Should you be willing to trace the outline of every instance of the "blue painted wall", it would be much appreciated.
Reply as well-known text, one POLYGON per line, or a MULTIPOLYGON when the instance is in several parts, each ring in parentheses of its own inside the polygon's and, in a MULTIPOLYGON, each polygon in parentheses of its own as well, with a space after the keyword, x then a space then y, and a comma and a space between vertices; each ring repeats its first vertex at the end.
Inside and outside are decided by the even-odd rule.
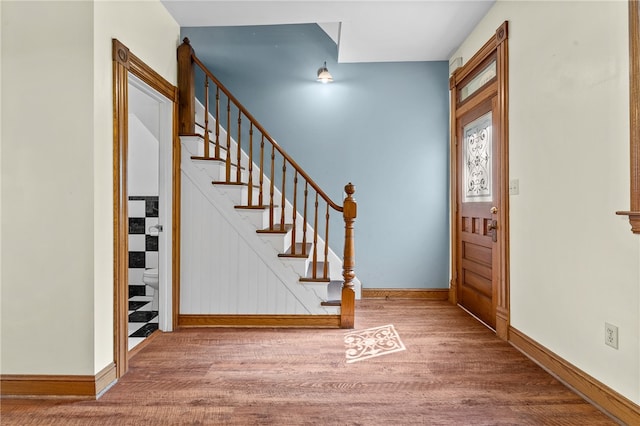
MULTIPOLYGON (((197 55, 281 145, 335 201, 342 200, 344 184, 355 183, 359 214, 356 223, 356 273, 365 288, 447 288, 449 279, 448 128, 448 62, 421 62, 337 64, 337 45, 315 24, 273 26, 182 28, 182 36, 188 36, 197 55), (316 72, 325 60, 335 83, 322 84, 315 81, 316 72)), ((334 238, 343 231, 332 231, 332 250, 342 254, 342 240, 334 238)), ((342 219, 336 217, 331 229, 344 229, 342 219)))

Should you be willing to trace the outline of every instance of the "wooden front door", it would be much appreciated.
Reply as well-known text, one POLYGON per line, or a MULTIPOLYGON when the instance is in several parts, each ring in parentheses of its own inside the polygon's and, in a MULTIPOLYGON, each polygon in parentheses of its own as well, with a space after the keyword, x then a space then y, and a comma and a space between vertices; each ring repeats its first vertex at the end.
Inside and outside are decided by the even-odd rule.
POLYGON ((496 327, 497 287, 499 267, 498 253, 495 249, 498 233, 497 213, 500 202, 500 191, 496 190, 499 179, 499 154, 494 134, 497 102, 494 95, 463 115, 458 119, 457 138, 458 186, 456 192, 458 211, 457 217, 458 257, 457 261, 458 273, 457 299, 459 304, 492 328, 496 327))
POLYGON ((451 129, 452 259, 452 273, 450 300, 458 304, 495 330, 500 339, 508 339, 509 324, 509 243, 508 100, 508 22, 504 22, 496 31, 495 35, 463 66, 454 71, 450 79, 451 99, 451 129))

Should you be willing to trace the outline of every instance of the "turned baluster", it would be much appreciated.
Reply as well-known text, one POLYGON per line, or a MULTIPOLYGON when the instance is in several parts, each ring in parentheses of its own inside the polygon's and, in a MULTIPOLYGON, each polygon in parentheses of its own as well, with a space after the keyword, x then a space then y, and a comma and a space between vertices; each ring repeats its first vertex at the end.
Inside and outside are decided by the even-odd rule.
POLYGON ((272 230, 274 229, 274 180, 275 158, 275 148, 272 144, 271 161, 270 186, 270 190, 269 213, 269 229, 272 230))
POLYGON ((324 257, 323 270, 323 278, 326 279, 329 277, 328 268, 328 262, 329 240, 329 221, 330 217, 329 210, 329 205, 327 202, 326 207, 326 212, 325 235, 324 257))
POLYGON ((230 175, 231 177, 231 138, 230 123, 231 107, 230 100, 231 99, 227 98, 227 109, 226 132, 227 136, 226 141, 226 149, 225 174, 225 182, 230 182, 231 180, 230 175))
POLYGON ((215 117, 215 122, 216 126, 215 133, 215 158, 217 159, 221 158, 220 155, 220 143, 219 138, 220 134, 219 115, 219 111, 220 89, 216 84, 216 94, 215 117))
MULTIPOLYGON (((240 108, 238 111, 238 120, 237 118, 238 125, 236 146, 237 148, 237 156, 236 177, 236 182, 241 184, 241 122, 241 118, 242 114, 240 108)), ((248 189, 251 191, 251 188, 248 189)))
POLYGON ((286 185, 285 187, 286 179, 286 159, 283 158, 282 175, 282 180, 281 201, 281 205, 280 226, 280 230, 284 232, 285 226, 285 213, 286 199, 285 195, 286 185))
POLYGON ((260 184, 259 193, 259 197, 258 204, 261 208, 264 204, 263 199, 263 193, 264 159, 264 134, 261 134, 260 153, 259 179, 259 186, 260 184))
POLYGON ((307 222, 308 224, 307 217, 307 210, 308 188, 308 181, 305 180, 304 197, 303 223, 303 228, 302 233, 303 231, 302 246, 302 254, 305 255, 307 254, 307 222))
POLYGON ((292 215, 292 223, 291 244, 291 255, 296 255, 296 231, 297 225, 296 227, 297 204, 297 196, 298 174, 297 169, 294 174, 293 200, 292 215))
POLYGON ((317 248, 318 226, 318 194, 316 191, 315 202, 314 225, 313 248, 312 271, 312 278, 315 279, 317 278, 317 259, 318 253, 317 248))
POLYGON ((250 123, 249 134, 249 149, 248 170, 249 174, 248 181, 248 189, 249 187, 248 196, 248 200, 247 205, 252 207, 253 203, 253 196, 252 198, 253 192, 253 123, 250 123))
POLYGON ((204 158, 209 158, 210 154, 209 139, 209 78, 205 74, 205 89, 204 96, 205 100, 204 123, 204 158))

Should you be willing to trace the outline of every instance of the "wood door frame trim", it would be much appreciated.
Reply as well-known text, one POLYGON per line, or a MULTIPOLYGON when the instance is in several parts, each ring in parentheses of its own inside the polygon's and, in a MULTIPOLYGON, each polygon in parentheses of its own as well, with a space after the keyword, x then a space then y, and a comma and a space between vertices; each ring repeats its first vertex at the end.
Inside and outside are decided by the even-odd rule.
POLYGON ((631 227, 631 231, 636 234, 640 234, 640 0, 629 0, 628 8, 629 12, 629 60, 630 64, 629 75, 630 82, 629 91, 630 115, 630 211, 619 211, 615 214, 628 216, 631 227))
POLYGON ((114 361, 117 377, 121 377, 128 370, 128 335, 127 331, 128 297, 128 228, 127 193, 128 105, 128 73, 134 75, 173 103, 172 120, 172 152, 173 158, 172 175, 172 230, 173 234, 172 251, 172 322, 175 329, 177 325, 179 298, 180 202, 180 176, 179 172, 180 158, 180 150, 177 132, 177 88, 171 84, 134 54, 122 43, 116 39, 112 39, 113 95, 113 156, 114 244, 114 361))
MULTIPOLYGON (((496 323, 496 334, 504 340, 508 339, 510 319, 509 284, 509 213, 508 135, 508 21, 504 21, 497 29, 495 33, 465 65, 455 71, 450 78, 451 101, 450 122, 450 145, 451 231, 451 280, 449 294, 449 299, 451 303, 457 304, 457 291, 458 285, 457 268, 457 243, 458 239, 457 224, 458 208, 457 204, 458 162, 457 154, 458 90, 466 78, 471 76, 491 55, 496 55, 498 117, 499 127, 496 133, 500 151, 500 178, 498 188, 500 192, 500 202, 498 206, 498 218, 501 229, 497 246, 499 252, 500 276, 497 294, 496 323)), ((493 92, 490 83, 487 88, 483 88, 478 94, 485 94, 493 92)))

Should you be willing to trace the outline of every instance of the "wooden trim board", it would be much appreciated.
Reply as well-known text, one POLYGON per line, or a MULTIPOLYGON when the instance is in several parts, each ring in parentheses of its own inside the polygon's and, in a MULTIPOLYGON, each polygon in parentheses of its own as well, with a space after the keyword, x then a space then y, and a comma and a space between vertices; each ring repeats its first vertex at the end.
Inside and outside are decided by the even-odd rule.
POLYGON ((605 413, 627 424, 640 424, 640 407, 617 392, 565 360, 559 356, 513 327, 509 327, 509 343, 531 359, 552 375, 605 413))
POLYGON ((128 263, 128 221, 127 206, 128 202, 127 185, 128 115, 128 77, 130 73, 168 99, 173 103, 172 120, 172 231, 172 276, 170 280, 172 287, 172 323, 175 329, 179 304, 179 293, 180 207, 180 143, 177 135, 178 113, 177 105, 178 89, 131 52, 126 46, 116 39, 112 39, 113 85, 113 130, 114 134, 113 147, 113 164, 114 234, 114 356, 117 378, 125 374, 128 368, 128 263))
POLYGON ((115 364, 111 363, 106 367, 94 376, 88 375, 13 375, 9 374, 0 376, 0 394, 3 398, 10 397, 41 397, 56 398, 71 397, 85 399, 96 399, 96 397, 116 380, 116 369, 115 364))
POLYGON ((293 328, 340 328, 340 315, 179 315, 178 320, 179 327, 270 327, 293 328))
POLYGON ((495 148, 499 155, 500 160, 496 193, 499 193, 496 217, 499 226, 498 237, 493 247, 497 252, 493 268, 492 287, 492 302, 495 307, 495 327, 496 335, 506 341, 510 319, 509 249, 509 196, 508 192, 509 180, 508 102, 509 94, 508 50, 509 28, 508 21, 504 21, 496 30, 494 35, 461 67, 453 72, 449 81, 451 105, 450 110, 450 133, 451 243, 451 276, 449 301, 454 304, 458 304, 460 256, 460 234, 458 227, 459 210, 457 189, 459 185, 458 177, 459 167, 458 144, 457 135, 459 118, 477 105, 495 96, 497 100, 497 111, 495 135, 496 143, 495 148), (481 89, 472 96, 461 102, 458 95, 458 89, 464 86, 492 58, 496 59, 497 75, 495 81, 487 83, 487 87, 481 89))
POLYGON ((629 14, 629 77, 630 81, 629 92, 630 122, 630 211, 619 211, 615 214, 628 216, 632 232, 636 234, 640 234, 640 0, 629 0, 628 4, 629 14))
POLYGON ((410 299, 419 299, 440 300, 444 301, 449 299, 449 288, 439 289, 406 289, 384 288, 372 288, 368 289, 362 288, 362 298, 387 298, 410 299))

